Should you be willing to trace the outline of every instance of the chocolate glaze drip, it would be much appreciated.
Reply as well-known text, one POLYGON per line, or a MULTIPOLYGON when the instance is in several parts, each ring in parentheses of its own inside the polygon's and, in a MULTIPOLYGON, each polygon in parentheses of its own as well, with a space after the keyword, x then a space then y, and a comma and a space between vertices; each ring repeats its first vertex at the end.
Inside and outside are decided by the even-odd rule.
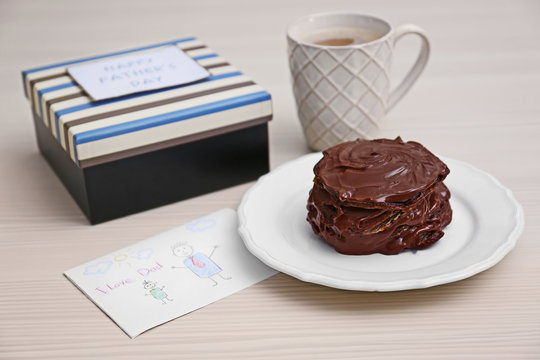
POLYGON ((370 141, 358 140, 341 144, 325 151, 323 159, 314 167, 315 176, 314 185, 308 200, 308 220, 316 234, 320 235, 340 253, 357 255, 374 253, 395 254, 405 249, 424 248, 434 243, 444 235, 443 228, 451 222, 452 212, 449 204, 450 192, 442 182, 449 172, 448 168, 443 162, 417 142, 403 142, 399 137, 394 140, 382 139, 370 141))

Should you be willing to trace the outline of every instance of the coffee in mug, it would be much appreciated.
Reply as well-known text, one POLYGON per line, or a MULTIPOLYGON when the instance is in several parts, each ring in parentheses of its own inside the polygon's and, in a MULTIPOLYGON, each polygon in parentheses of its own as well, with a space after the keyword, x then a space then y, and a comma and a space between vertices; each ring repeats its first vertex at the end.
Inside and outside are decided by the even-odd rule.
POLYGON ((305 42, 324 46, 344 46, 361 44, 377 40, 384 35, 370 29, 355 27, 334 27, 332 28, 328 28, 318 29, 303 35, 300 39, 305 42))

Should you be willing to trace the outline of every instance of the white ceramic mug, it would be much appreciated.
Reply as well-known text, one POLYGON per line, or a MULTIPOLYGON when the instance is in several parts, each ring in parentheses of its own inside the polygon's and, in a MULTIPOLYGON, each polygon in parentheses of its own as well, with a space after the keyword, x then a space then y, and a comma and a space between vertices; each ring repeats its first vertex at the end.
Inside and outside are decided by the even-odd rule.
POLYGON ((428 60, 430 49, 428 38, 422 29, 414 25, 402 25, 395 29, 386 21, 370 16, 352 12, 333 12, 305 16, 290 25, 287 34, 289 62, 293 83, 293 89, 298 113, 306 139, 313 150, 320 151, 344 141, 360 138, 370 139, 378 134, 379 124, 387 112, 403 97, 420 75, 428 60), (390 90, 390 72, 394 47, 397 41, 406 34, 417 34, 422 40, 420 52, 414 65, 399 85, 390 90), (329 46, 313 44, 302 40, 307 34, 327 28, 331 29, 338 27, 353 27, 376 32, 382 36, 372 41, 359 44, 340 46, 329 46))

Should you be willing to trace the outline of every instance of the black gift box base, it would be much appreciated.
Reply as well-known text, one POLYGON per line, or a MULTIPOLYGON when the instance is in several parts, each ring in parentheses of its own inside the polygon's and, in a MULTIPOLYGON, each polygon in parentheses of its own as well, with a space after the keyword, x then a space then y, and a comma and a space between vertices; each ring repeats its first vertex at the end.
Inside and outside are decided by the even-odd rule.
POLYGON ((267 123, 261 124, 215 136, 202 139, 151 152, 84 168, 79 168, 60 145, 34 111, 34 120, 38 145, 40 151, 91 223, 95 224, 236 185, 254 180, 269 171, 268 138, 267 123))

